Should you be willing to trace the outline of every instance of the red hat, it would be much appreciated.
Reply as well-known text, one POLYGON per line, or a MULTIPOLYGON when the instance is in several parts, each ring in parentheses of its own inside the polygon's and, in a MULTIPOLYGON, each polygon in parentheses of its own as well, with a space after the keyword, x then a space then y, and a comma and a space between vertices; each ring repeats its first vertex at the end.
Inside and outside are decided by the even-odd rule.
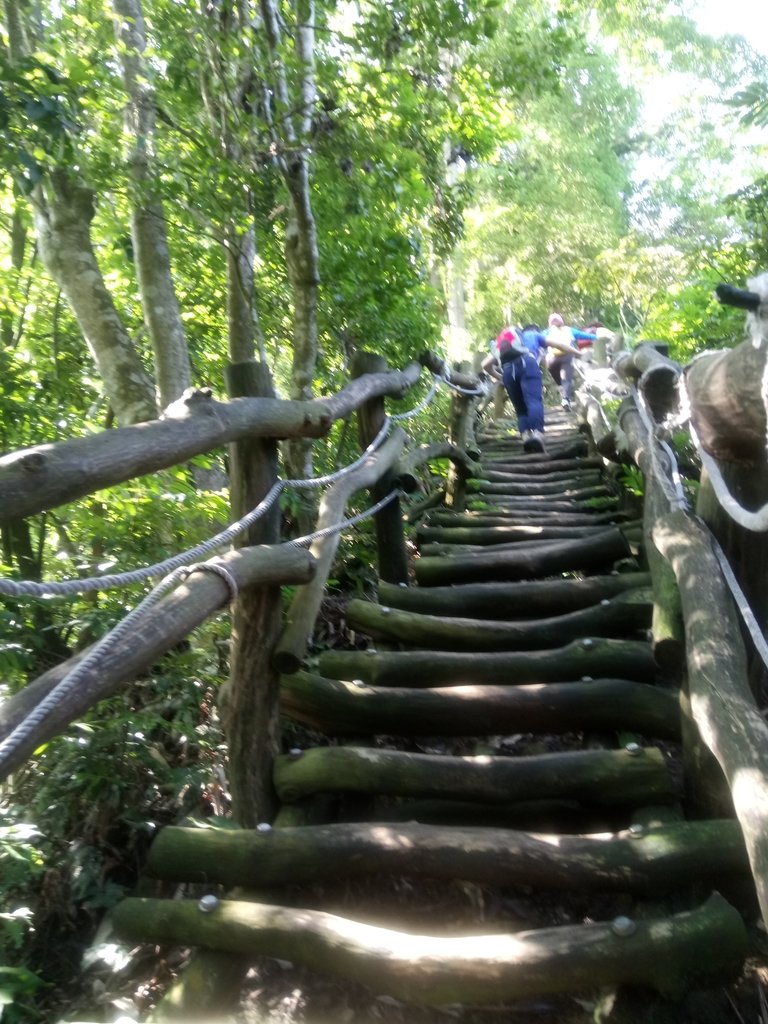
POLYGON ((564 322, 563 317, 558 313, 554 312, 549 315, 548 322, 549 326, 564 326, 564 322))

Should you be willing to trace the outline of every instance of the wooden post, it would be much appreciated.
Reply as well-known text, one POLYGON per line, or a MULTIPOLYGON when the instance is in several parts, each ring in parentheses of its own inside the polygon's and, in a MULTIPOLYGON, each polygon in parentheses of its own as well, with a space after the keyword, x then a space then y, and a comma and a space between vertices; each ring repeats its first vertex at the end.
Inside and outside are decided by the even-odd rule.
MULTIPOLYGON (((392 583, 407 582, 409 565, 404 533, 400 499, 395 497, 374 516, 377 542, 378 574, 380 578, 392 583)), ((376 398, 366 402, 357 412, 360 445, 364 450, 377 435, 385 421, 384 398, 376 398)), ((355 356, 352 365, 352 378, 360 377, 366 373, 383 372, 388 369, 387 362, 383 357, 371 352, 359 351, 355 356)), ((370 489, 372 504, 386 496, 394 488, 396 477, 394 471, 389 471, 370 489)))
MULTIPOLYGON (((234 816, 242 826, 253 828, 259 822, 272 820, 277 804, 272 782, 273 759, 279 748, 278 700, 279 696, 279 675, 270 662, 281 626, 281 594, 277 585, 243 589, 233 606, 230 678, 222 696, 222 716, 228 741, 234 816)), ((277 480, 278 453, 276 440, 264 439, 236 442, 230 446, 231 507, 233 520, 237 520, 261 501, 277 480)), ((275 397, 267 364, 249 361, 230 365, 226 370, 226 381, 230 397, 275 397)), ((280 542, 280 505, 276 502, 238 541, 241 546, 280 542)))
MULTIPOLYGON (((465 446, 467 438, 471 431, 471 425, 472 399, 455 390, 452 397, 450 424, 450 441, 455 445, 461 448, 465 446)), ((469 473, 460 465, 452 462, 449 472, 446 496, 446 504, 457 511, 463 511, 466 505, 466 480, 469 473)), ((471 371, 470 363, 459 363, 456 368, 460 373, 465 374, 471 371)))

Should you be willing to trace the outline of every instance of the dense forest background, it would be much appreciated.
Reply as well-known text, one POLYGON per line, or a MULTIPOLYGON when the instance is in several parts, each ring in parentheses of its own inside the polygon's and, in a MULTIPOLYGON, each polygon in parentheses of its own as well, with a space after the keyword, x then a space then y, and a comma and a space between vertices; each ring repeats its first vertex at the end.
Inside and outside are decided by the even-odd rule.
MULTIPOLYGON (((597 319, 633 340, 658 339, 683 363, 699 350, 741 341, 743 316, 718 306, 712 290, 721 280, 740 285, 768 263, 768 61, 739 36, 707 37, 697 30, 691 3, 470 0, 290 0, 76 0, 5 0, 0 28, 0 260, 0 448, 4 452, 154 418, 191 385, 223 394, 225 364, 257 358, 269 365, 278 395, 302 399, 338 390, 358 349, 379 351, 397 368, 427 347, 456 360, 485 347, 505 322, 544 321, 552 308, 579 325, 597 319)), ((189 647, 37 754, 0 792, 0 962, 0 993, 10 1020, 43 1020, 40 1008, 75 973, 83 938, 133 881, 144 847, 158 825, 203 806, 226 811, 216 700, 230 626, 224 614, 197 633, 189 647), (58 966, 43 965, 54 942, 58 966)), ((222 451, 2 529, 2 573, 21 579, 63 579, 153 562, 212 534, 230 515, 222 451)), ((0 608, 0 696, 11 694, 37 674, 98 638, 139 599, 135 589, 63 601, 6 601, 0 608)), ((299 477, 343 464, 354 442, 341 424, 323 445, 285 445, 283 475, 299 477)), ((370 563, 365 527, 349 547, 337 586, 360 587, 370 563)))

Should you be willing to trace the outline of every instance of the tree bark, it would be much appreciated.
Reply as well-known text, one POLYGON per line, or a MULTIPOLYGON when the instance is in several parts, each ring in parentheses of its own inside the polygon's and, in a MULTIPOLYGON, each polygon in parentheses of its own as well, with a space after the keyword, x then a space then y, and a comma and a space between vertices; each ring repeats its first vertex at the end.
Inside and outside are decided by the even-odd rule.
POLYGON ((648 592, 632 596, 625 594, 591 607, 541 619, 521 619, 516 621, 437 616, 399 610, 355 598, 348 602, 346 612, 347 623, 354 629, 378 639, 390 639, 414 647, 448 651, 494 651, 539 649, 560 646, 564 643, 587 636, 622 637, 647 627, 651 624, 652 605, 648 592))
POLYGON ((513 551, 481 553, 450 558, 420 558, 414 567, 419 585, 430 586, 442 584, 499 580, 510 581, 571 571, 598 571, 629 555, 630 551, 626 540, 618 529, 608 529, 598 534, 578 540, 552 541, 521 552, 513 551))
POLYGON ((319 672, 326 677, 348 680, 360 679, 375 685, 420 687, 487 683, 513 685, 558 681, 578 680, 585 676, 597 677, 612 676, 644 682, 655 680, 657 669, 649 645, 641 642, 586 638, 555 650, 512 653, 485 653, 481 659, 475 654, 427 651, 393 652, 376 653, 374 649, 363 651, 326 651, 319 657, 319 672))
POLYGON ((177 399, 191 385, 192 375, 186 338, 172 275, 164 208, 156 191, 154 160, 154 142, 156 127, 156 106, 152 67, 145 57, 146 41, 141 0, 112 0, 117 19, 116 31, 125 87, 129 100, 126 119, 131 148, 128 160, 132 182, 131 217, 134 258, 144 317, 154 354, 155 373, 161 410, 177 399))
POLYGON ((740 624, 731 596, 711 548, 708 532, 695 518, 676 511, 659 522, 653 532, 654 542, 663 555, 670 560, 680 589, 686 631, 688 672, 691 709, 703 740, 715 756, 729 782, 735 810, 743 832, 764 922, 768 925, 768 727, 755 704, 748 683, 746 657, 740 631, 740 624))
POLYGON ((467 474, 479 470, 479 466, 474 461, 465 451, 449 441, 443 441, 410 449, 401 457, 395 470, 395 474, 405 488, 410 491, 416 490, 422 482, 416 472, 417 468, 429 462, 440 459, 448 459, 457 464, 463 465, 467 474))
MULTIPOLYGON (((225 581, 213 573, 200 571, 153 607, 136 624, 134 634, 111 647, 96 666, 91 669, 76 689, 68 693, 24 745, 15 749, 8 770, 13 770, 42 742, 60 733, 94 704, 118 691, 121 685, 152 666, 162 654, 174 647, 211 614, 229 602, 230 594, 225 581)), ((275 548, 262 547, 226 554, 210 561, 225 567, 239 586, 251 583, 274 584, 302 583, 311 578, 315 568, 312 557, 306 551, 279 546, 275 548)), ((0 707, 0 738, 5 738, 86 655, 87 651, 39 677, 0 707)))
POLYGON ((45 182, 37 187, 32 197, 40 252, 47 269, 68 300, 93 357, 117 421, 122 426, 156 418, 157 410, 154 387, 124 327, 103 279, 91 242, 90 228, 95 212, 93 193, 78 180, 72 169, 59 169, 51 172, 45 182))
MULTIPOLYGON (((272 653, 281 629, 282 603, 280 588, 275 586, 252 586, 241 591, 232 607, 232 642, 229 679, 219 698, 229 751, 230 781, 235 819, 244 827, 253 827, 260 821, 272 821, 276 808, 272 779, 272 761, 280 746, 279 719, 279 676, 272 666, 272 653)), ((239 520, 263 500, 277 481, 278 461, 277 443, 271 439, 245 439, 230 446, 231 515, 234 522, 239 520)), ((275 397, 267 364, 247 362, 227 366, 226 377, 230 397, 275 397)), ((280 506, 276 502, 239 540, 238 545, 280 544, 280 506)))
MULTIPOLYGON (((294 302, 292 375, 290 392, 292 399, 305 401, 311 398, 317 358, 317 303, 320 278, 316 226, 312 207, 309 165, 311 121, 315 103, 314 58, 315 0, 299 0, 295 7, 295 35, 290 59, 286 59, 286 42, 281 15, 274 0, 259 0, 267 45, 269 77, 268 88, 264 93, 272 99, 265 110, 277 165, 286 187, 288 198, 288 217, 285 232, 285 259, 294 302)), ((298 479, 312 476, 311 447, 305 441, 288 444, 288 475, 298 479)))
POLYGON ((391 607, 437 615, 463 615, 479 617, 555 615, 573 611, 637 588, 645 588, 650 585, 651 577, 649 573, 629 573, 609 576, 592 576, 581 580, 569 579, 535 580, 516 583, 484 583, 455 586, 422 588, 393 586, 379 581, 378 592, 380 602, 391 607))
POLYGON ((655 738, 680 739, 680 719, 677 695, 649 685, 614 679, 529 686, 466 686, 424 689, 388 688, 381 689, 300 673, 281 680, 281 709, 287 717, 332 736, 388 735, 407 736, 486 736, 491 725, 494 733, 522 732, 562 734, 573 731, 608 731, 629 730, 655 738))
POLYGON ((390 874, 451 880, 456 878, 497 886, 527 885, 549 889, 601 891, 614 890, 653 894, 688 885, 694 876, 699 882, 749 875, 749 866, 738 823, 729 819, 667 825, 641 833, 637 838, 626 832, 619 836, 534 835, 505 829, 455 828, 405 823, 398 825, 368 824, 335 824, 283 829, 266 833, 211 828, 165 827, 151 845, 146 869, 154 878, 178 882, 252 886, 299 885, 390 874))

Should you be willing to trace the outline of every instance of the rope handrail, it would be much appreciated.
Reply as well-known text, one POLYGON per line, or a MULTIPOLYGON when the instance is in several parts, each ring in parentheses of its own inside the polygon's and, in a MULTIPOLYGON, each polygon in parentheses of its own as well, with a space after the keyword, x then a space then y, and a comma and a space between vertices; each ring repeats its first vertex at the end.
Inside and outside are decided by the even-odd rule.
POLYGON ((426 408, 432 402, 442 378, 435 374, 432 386, 423 400, 411 410, 387 416, 378 433, 359 457, 345 467, 320 477, 277 481, 257 506, 218 534, 196 546, 153 565, 114 574, 60 581, 41 582, 0 579, 0 595, 12 597, 35 597, 68 596, 112 589, 138 584, 154 577, 166 575, 224 546, 242 534, 269 511, 284 489, 309 489, 333 483, 355 470, 381 446, 394 422, 411 418, 426 408))

